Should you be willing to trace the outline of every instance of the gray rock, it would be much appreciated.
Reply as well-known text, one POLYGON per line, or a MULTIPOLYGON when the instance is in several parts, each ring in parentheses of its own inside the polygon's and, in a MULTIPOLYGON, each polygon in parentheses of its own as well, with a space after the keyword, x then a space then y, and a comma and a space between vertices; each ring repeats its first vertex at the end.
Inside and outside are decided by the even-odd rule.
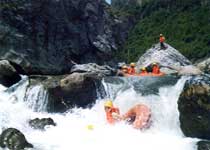
POLYGON ((210 58, 208 58, 200 62, 195 64, 199 69, 206 73, 210 74, 210 58))
POLYGON ((0 50, 0 59, 6 59, 16 64, 22 68, 26 74, 44 74, 51 75, 68 73, 73 64, 72 61, 79 63, 90 63, 92 62, 102 64, 112 61, 113 52, 117 49, 118 45, 116 41, 117 37, 114 31, 115 22, 108 12, 109 5, 103 0, 90 0, 86 1, 82 0, 51 0, 45 1, 39 0, 35 1, 31 0, 28 1, 22 0, 18 2, 15 0, 8 1, 2 1, 0 12, 1 16, 0 27, 0 39, 1 43, 0 50))
POLYGON ((13 150, 23 150, 25 148, 33 148, 33 145, 27 142, 27 141, 23 133, 22 133, 18 130, 14 128, 9 128, 5 130, 1 133, 0 140, 0 146, 3 148, 7 147, 8 149, 13 150))
POLYGON ((191 79, 187 81, 181 94, 178 101, 178 108, 180 112, 180 122, 181 128, 183 132, 186 136, 206 139, 210 139, 210 119, 209 121, 210 115, 210 101, 209 103, 210 95, 210 77, 202 75, 203 76, 195 76, 191 78, 191 79))
POLYGON ((154 62, 158 63, 160 66, 162 71, 167 74, 174 73, 179 73, 180 75, 187 74, 199 74, 202 72, 198 69, 192 66, 191 68, 191 64, 193 64, 184 56, 178 51, 177 50, 166 43, 165 42, 166 49, 160 49, 160 44, 158 43, 151 48, 147 50, 145 54, 140 57, 137 63, 137 68, 146 67, 153 63, 154 62), (187 66, 189 67, 184 67, 187 66))
POLYGON ((17 73, 16 69, 11 65, 9 61, 5 60, 1 60, 0 63, 0 84, 1 84, 8 87, 16 83, 21 80, 21 76, 17 73))
POLYGON ((147 66, 152 63, 154 62, 158 63, 162 66, 165 67, 182 66, 191 65, 191 62, 184 56, 178 51, 177 50, 166 43, 164 44, 168 47, 165 49, 160 49, 160 44, 158 43, 151 48, 147 50, 145 54, 140 57, 137 63, 137 66, 140 67, 147 66))
POLYGON ((71 69, 71 73, 77 72, 82 73, 86 72, 89 73, 94 73, 98 75, 99 76, 111 76, 116 74, 116 70, 112 68, 111 67, 106 65, 102 66, 100 66, 94 63, 88 63, 90 64, 74 65, 71 69))
POLYGON ((192 65, 188 65, 186 66, 182 66, 178 67, 175 69, 178 73, 180 75, 201 75, 203 72, 198 68, 192 65))
POLYGON ((76 73, 76 72, 69 75, 57 76, 30 76, 30 86, 34 86, 38 84, 42 84, 47 92, 48 94, 48 102, 47 111, 52 112, 63 112, 76 106, 79 107, 87 107, 94 103, 97 98, 97 88, 102 86, 101 85, 101 76, 100 76, 95 73, 76 73))
POLYGON ((44 130, 46 126, 52 125, 50 126, 56 126, 56 124, 52 118, 44 118, 38 119, 40 118, 36 118, 31 120, 30 119, 29 124, 32 128, 37 129, 44 130))

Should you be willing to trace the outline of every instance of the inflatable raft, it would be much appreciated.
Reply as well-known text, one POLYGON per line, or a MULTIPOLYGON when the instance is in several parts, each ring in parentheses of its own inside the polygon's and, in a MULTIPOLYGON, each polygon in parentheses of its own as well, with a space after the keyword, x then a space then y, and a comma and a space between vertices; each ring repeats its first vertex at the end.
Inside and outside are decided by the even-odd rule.
POLYGON ((164 76, 165 74, 161 72, 162 73, 156 74, 152 73, 142 74, 132 74, 134 75, 129 74, 125 74, 122 76, 127 77, 138 77, 145 76, 143 77, 147 76, 151 77, 152 76, 164 76))
POLYGON ((141 129, 148 128, 150 125, 151 111, 147 106, 142 104, 137 104, 139 105, 136 105, 130 109, 129 109, 127 113, 123 115, 123 120, 127 120, 128 122, 132 124, 132 126, 136 129, 141 129))

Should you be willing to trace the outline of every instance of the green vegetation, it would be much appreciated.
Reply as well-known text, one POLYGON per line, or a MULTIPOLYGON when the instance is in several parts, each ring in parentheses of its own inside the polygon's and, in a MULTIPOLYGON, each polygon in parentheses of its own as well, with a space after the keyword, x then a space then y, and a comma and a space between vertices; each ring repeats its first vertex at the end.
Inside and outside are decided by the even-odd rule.
POLYGON ((153 6, 148 2, 139 11, 143 12, 147 9, 146 15, 141 19, 130 33, 128 39, 123 48, 117 55, 120 59, 125 60, 129 62, 131 61, 135 61, 148 49, 154 44, 158 43, 160 33, 163 33, 166 38, 166 42, 177 49, 184 55, 192 61, 194 61, 207 56, 210 56, 210 20, 209 16, 210 12, 210 7, 207 5, 197 5, 193 4, 189 5, 185 4, 184 8, 180 6, 176 8, 173 6, 175 8, 165 9, 167 8, 156 7, 156 10, 152 12, 151 7, 147 7, 147 5, 153 6))

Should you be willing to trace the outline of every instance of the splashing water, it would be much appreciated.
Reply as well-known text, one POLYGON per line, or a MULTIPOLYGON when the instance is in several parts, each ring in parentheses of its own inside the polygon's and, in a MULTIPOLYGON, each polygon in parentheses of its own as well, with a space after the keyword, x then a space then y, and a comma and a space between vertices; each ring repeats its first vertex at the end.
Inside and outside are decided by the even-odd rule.
MULTIPOLYGON (((179 127, 179 113, 177 109, 177 100, 187 78, 181 78, 174 86, 164 86, 160 88, 156 94, 150 94, 143 96, 142 92, 136 91, 135 87, 127 83, 121 82, 111 84, 104 81, 104 84, 108 98, 110 97, 114 100, 114 104, 120 108, 121 113, 125 113, 129 108, 138 103, 142 103, 148 105, 152 111, 152 125, 148 130, 142 131, 134 129, 129 125, 123 122, 117 124, 112 126, 107 124, 105 118, 105 113, 103 107, 104 100, 97 100, 95 105, 89 109, 76 108, 63 114, 51 114, 44 112, 35 112, 25 101, 20 99, 20 98, 24 99, 23 96, 17 96, 17 101, 14 101, 9 98, 15 93, 8 93, 8 90, 0 92, 0 125, 1 129, 7 127, 14 127, 22 131, 25 135, 28 141, 33 144, 36 150, 66 150, 70 149, 77 150, 92 149, 90 150, 107 149, 119 149, 128 150, 132 149, 159 150, 195 150, 197 139, 186 138, 182 133, 179 127), (29 127, 27 123, 29 119, 32 119, 36 117, 44 118, 45 117, 51 117, 57 123, 57 127, 47 127, 46 131, 35 130, 29 127), (87 127, 91 125, 91 129, 87 127)), ((26 92, 27 79, 19 88, 19 95, 20 95, 26 92)), ((32 90, 31 92, 37 93, 32 90)))
POLYGON ((39 84, 41 85, 36 85, 28 88, 25 96, 24 101, 26 101, 29 107, 35 111, 39 112, 44 111, 46 111, 48 98, 48 94, 46 90, 44 89, 43 85, 39 84))

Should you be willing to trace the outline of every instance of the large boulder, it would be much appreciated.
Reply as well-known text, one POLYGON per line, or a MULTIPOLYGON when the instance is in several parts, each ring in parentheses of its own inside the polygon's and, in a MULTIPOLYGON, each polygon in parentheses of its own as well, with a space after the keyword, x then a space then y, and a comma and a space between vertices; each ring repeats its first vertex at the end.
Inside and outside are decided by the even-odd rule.
POLYGON ((210 96, 210 77, 208 76, 196 76, 191 78, 191 79, 187 81, 181 94, 178 101, 178 108, 180 112, 180 122, 181 128, 183 132, 186 136, 206 139, 210 139, 210 119, 209 121, 210 115, 210 100, 209 102, 210 96))
POLYGON ((21 80, 21 76, 17 73, 16 69, 11 65, 9 61, 5 60, 1 60, 0 63, 0 84, 1 84, 8 87, 16 83, 21 80))
POLYGON ((61 74, 68 73, 73 64, 72 61, 79 63, 84 63, 95 62, 101 64, 112 61, 112 54, 117 48, 117 46, 113 31, 115 22, 108 12, 109 5, 103 0, 90 0, 86 1, 82 0, 44 0, 46 1, 38 0, 19 0, 21 1, 12 0, 10 1, 2 1, 0 12, 1 16, 0 27, 0 59, 6 59, 20 66, 26 74, 61 74))
POLYGON ((154 45, 153 44, 152 48, 148 49, 145 54, 141 56, 137 62, 137 66, 141 67, 146 66, 154 62, 161 64, 163 66, 182 66, 190 65, 191 63, 190 61, 177 50, 168 44, 166 42, 165 44, 167 48, 165 49, 160 49, 160 45, 159 43, 154 45))
MULTIPOLYGON (((29 86, 28 89, 33 89, 29 87, 31 87, 36 86, 41 84, 44 88, 48 94, 47 99, 48 97, 47 107, 47 111, 52 112, 63 112, 71 108, 76 106, 79 107, 87 107, 94 103, 97 98, 97 88, 101 86, 101 82, 100 81, 102 77, 101 76, 94 73, 78 73, 76 72, 69 75, 55 76, 30 76, 29 86)), ((29 94, 30 92, 31 91, 26 92, 29 94)))
POLYGON ((9 128, 5 129, 1 134, 0 137, 0 147, 4 148, 6 147, 10 150, 23 150, 25 148, 33 148, 33 145, 28 142, 27 141, 23 133, 17 129, 13 128, 9 128))
POLYGON ((151 48, 147 50, 145 54, 141 56, 137 62, 137 68, 146 67, 150 65, 154 62, 158 63, 160 65, 161 69, 161 71, 166 73, 167 74, 173 73, 177 73, 181 75, 197 75, 202 73, 198 67, 193 66, 191 62, 177 50, 171 46, 169 44, 165 43, 166 49, 160 49, 160 44, 158 43, 151 48))

